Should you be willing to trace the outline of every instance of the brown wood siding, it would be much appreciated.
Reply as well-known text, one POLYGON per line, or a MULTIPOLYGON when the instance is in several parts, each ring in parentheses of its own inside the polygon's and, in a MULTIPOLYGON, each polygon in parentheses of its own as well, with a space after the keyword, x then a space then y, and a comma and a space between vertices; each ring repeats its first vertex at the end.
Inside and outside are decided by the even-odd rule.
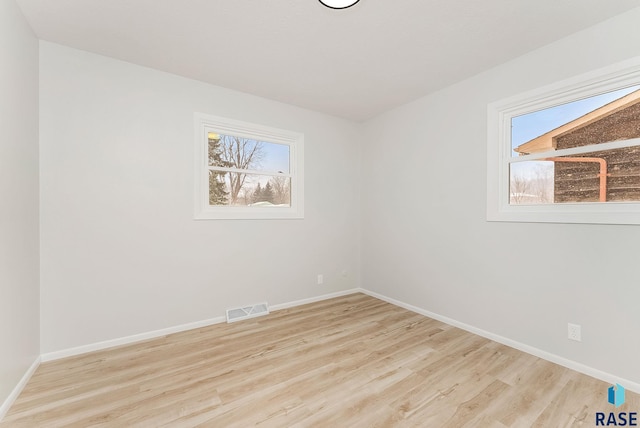
MULTIPOLYGON (((605 159, 607 163, 608 176, 607 181, 607 201, 640 201, 640 147, 630 147, 576 156, 577 157, 596 157, 605 159)), ((573 163, 555 162, 554 202, 597 202, 599 195, 599 163, 573 163)))
POLYGON ((590 124, 556 137, 556 147, 558 150, 613 141, 630 139, 640 137, 640 102, 610 115, 590 124))
MULTIPOLYGON (((593 123, 560 136, 556 137, 557 149, 564 149, 640 137, 640 104, 635 104, 593 123)), ((640 201, 640 147, 632 147, 588 154, 579 156, 604 158, 607 162, 609 176, 607 180, 607 201, 640 201)), ((599 165, 595 163, 573 163, 555 162, 554 197, 554 202, 597 202, 599 193, 599 165)))

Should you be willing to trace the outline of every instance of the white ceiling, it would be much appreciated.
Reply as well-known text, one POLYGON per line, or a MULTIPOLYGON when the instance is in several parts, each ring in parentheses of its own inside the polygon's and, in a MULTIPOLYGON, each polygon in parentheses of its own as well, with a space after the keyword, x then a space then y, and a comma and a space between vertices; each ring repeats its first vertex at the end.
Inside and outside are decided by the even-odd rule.
POLYGON ((42 39, 295 105, 358 121, 364 120, 494 66, 584 28, 640 5, 640 0, 362 0, 352 8, 341 10, 328 9, 315 0, 17 0, 37 35, 42 39))

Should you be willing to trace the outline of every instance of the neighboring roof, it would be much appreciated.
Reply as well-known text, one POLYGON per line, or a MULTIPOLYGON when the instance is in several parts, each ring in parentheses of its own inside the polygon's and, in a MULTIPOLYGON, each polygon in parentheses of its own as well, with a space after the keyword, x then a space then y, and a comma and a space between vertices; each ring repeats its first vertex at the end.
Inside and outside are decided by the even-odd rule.
POLYGON ((522 155, 527 154, 556 150, 556 139, 571 132, 593 123, 636 104, 640 103, 640 89, 625 96, 607 104, 580 117, 529 141, 513 149, 522 155))

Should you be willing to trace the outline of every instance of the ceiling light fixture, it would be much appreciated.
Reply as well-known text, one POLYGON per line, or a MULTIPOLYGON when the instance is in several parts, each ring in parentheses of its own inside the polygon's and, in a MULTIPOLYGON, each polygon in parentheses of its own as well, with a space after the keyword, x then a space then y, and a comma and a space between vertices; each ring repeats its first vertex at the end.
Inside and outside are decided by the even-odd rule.
POLYGON ((345 9, 350 7, 354 5, 360 1, 358 0, 319 0, 323 5, 329 8, 334 9, 345 9))

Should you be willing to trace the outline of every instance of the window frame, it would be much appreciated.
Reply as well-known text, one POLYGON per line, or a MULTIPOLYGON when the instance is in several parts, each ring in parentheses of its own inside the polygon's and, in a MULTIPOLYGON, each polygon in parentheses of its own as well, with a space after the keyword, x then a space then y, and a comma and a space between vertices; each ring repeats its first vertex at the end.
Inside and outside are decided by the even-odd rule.
MULTIPOLYGON (((304 219, 304 134, 276 128, 202 113, 195 113, 195 192, 194 219, 199 220, 223 219, 304 219), (271 143, 288 145, 289 151, 290 205, 285 207, 278 206, 268 207, 234 206, 215 206, 209 205, 209 175, 208 154, 208 136, 209 132, 246 138, 271 143)), ((256 173, 260 175, 273 175, 262 171, 240 170, 247 173, 256 173)))
POLYGON ((583 152, 594 152, 593 148, 605 144, 611 147, 637 145, 640 139, 627 140, 542 153, 536 153, 517 157, 512 155, 511 138, 511 119, 521 115, 628 87, 640 84, 640 56, 617 64, 495 102, 488 104, 487 163, 487 221, 563 223, 616 224, 640 224, 640 202, 602 202, 558 203, 530 205, 522 204, 510 204, 509 199, 510 182, 509 167, 511 163, 583 152))

